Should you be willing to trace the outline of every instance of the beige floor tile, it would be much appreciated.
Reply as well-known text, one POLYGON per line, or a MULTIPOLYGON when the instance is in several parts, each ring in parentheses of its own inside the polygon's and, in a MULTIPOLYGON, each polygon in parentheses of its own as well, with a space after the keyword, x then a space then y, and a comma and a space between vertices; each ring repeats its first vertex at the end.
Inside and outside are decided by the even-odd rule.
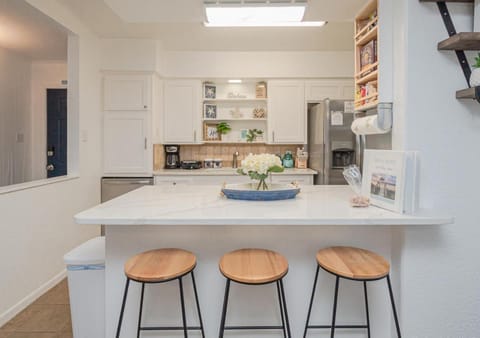
POLYGON ((27 310, 27 314, 23 316, 23 319, 14 324, 15 331, 30 332, 59 332, 70 322, 70 314, 69 305, 48 305, 31 305, 27 310))
POLYGON ((13 333, 11 332, 9 332, 4 330, 0 330, 0 338, 9 338, 7 337, 13 333))
POLYGON ((50 290, 39 298, 34 304, 38 305, 43 304, 69 304, 68 283, 66 278, 57 285, 50 290))
POLYGON ((15 332, 8 336, 8 338, 59 338, 61 337, 58 332, 15 332))

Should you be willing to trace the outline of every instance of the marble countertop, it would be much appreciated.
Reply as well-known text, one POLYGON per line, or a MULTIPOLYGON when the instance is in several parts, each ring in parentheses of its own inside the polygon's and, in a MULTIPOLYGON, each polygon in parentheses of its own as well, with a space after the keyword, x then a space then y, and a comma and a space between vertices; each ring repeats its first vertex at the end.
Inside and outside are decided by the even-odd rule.
MULTIPOLYGON (((186 169, 163 169, 152 172, 154 176, 232 176, 237 175, 237 169, 229 167, 224 168, 210 169, 204 169, 206 168, 188 170, 186 169)), ((310 169, 302 169, 293 168, 289 169, 285 169, 283 173, 271 173, 274 175, 314 175, 318 173, 317 171, 310 169)))
POLYGON ((219 186, 186 186, 178 185, 169 187, 161 186, 145 186, 73 216, 78 224, 133 225, 238 225, 272 225, 279 226, 310 225, 437 225, 453 223, 453 218, 423 211, 413 215, 401 215, 372 206, 365 208, 352 208, 348 202, 352 192, 348 186, 303 186, 301 192, 294 200, 274 201, 246 201, 230 200, 221 196, 219 186))

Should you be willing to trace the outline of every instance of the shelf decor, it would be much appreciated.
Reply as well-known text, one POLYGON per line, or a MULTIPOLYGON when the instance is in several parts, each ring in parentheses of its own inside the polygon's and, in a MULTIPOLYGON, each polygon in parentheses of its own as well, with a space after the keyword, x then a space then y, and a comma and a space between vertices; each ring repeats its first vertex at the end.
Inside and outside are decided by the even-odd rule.
POLYGON ((205 124, 204 127, 204 139, 207 141, 220 141, 221 139, 221 137, 217 129, 217 124, 205 124))
POLYGON ((217 106, 213 104, 204 104, 204 118, 207 119, 216 119, 217 117, 217 106))
POLYGON ((275 172, 279 173, 284 171, 281 161, 279 157, 273 154, 249 154, 241 163, 241 168, 237 169, 237 173, 244 175, 248 175, 252 180, 258 180, 258 183, 255 190, 269 190, 268 186, 265 180, 268 178, 269 173, 275 172))
POLYGON ((476 58, 475 59, 475 63, 471 66, 473 67, 469 82, 471 87, 475 87, 480 86, 480 52, 476 58))
POLYGON ((204 98, 207 99, 216 99, 216 87, 214 84, 206 83, 204 85, 204 98))

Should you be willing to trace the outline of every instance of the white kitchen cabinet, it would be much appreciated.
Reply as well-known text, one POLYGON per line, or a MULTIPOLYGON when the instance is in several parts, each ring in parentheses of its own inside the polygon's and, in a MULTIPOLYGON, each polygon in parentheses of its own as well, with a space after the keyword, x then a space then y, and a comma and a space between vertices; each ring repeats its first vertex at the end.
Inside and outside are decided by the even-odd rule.
POLYGON ((104 165, 104 175, 130 175, 134 174, 139 176, 144 175, 151 175, 153 164, 153 154, 152 145, 150 141, 150 112, 104 112, 104 147, 103 151, 104 165))
POLYGON ((305 90, 304 81, 292 80, 274 80, 268 82, 268 143, 273 144, 300 144, 307 143, 306 136, 306 119, 305 96, 305 90))
POLYGON ((164 143, 177 144, 193 144, 202 142, 202 114, 201 95, 202 85, 200 80, 165 80, 164 85, 163 133, 164 143))
POLYGON ((335 100, 344 99, 349 100, 353 100, 354 96, 354 85, 353 80, 306 80, 305 83, 305 100, 310 102, 321 101, 327 99, 335 100))
POLYGON ((273 175, 272 178, 272 183, 283 184, 289 184, 294 182, 302 186, 303 185, 313 185, 313 175, 273 175))
POLYGON ((141 75, 137 74, 106 74, 104 77, 104 111, 142 111, 151 110, 151 83, 152 79, 150 74, 141 75))

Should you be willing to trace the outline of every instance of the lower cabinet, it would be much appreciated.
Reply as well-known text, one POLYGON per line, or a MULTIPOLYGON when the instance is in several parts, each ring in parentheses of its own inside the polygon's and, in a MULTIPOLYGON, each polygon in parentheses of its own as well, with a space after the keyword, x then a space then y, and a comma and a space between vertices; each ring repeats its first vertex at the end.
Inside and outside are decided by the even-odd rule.
MULTIPOLYGON (((192 176, 194 175, 186 176, 155 176, 155 185, 216 185, 220 186, 225 183, 248 183, 252 180, 247 176, 225 176, 221 175, 207 176, 192 176)), ((272 175, 272 183, 285 184, 296 182, 301 185, 313 185, 313 175, 272 175)))

